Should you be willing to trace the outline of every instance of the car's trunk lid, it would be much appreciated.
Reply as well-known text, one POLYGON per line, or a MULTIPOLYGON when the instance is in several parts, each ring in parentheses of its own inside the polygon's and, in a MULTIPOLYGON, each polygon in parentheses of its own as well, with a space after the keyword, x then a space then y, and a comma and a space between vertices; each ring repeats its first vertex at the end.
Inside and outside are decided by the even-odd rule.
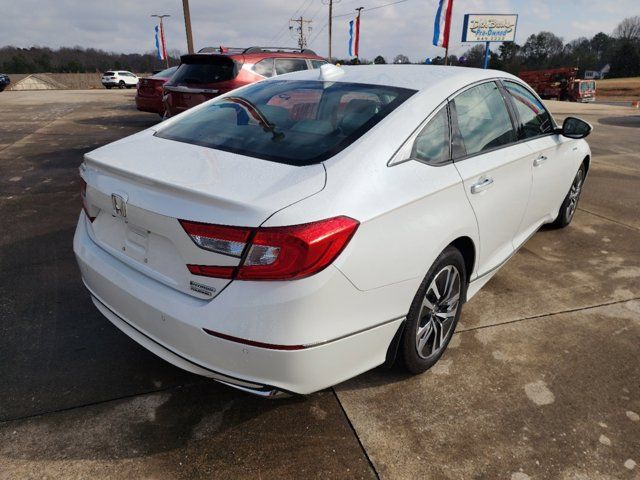
POLYGON ((96 217, 90 229, 91 237, 107 251, 133 268, 167 285, 199 298, 211 298, 228 284, 229 280, 191 275, 186 265, 236 266, 240 259, 201 249, 189 238, 177 219, 224 225, 257 227, 276 211, 322 190, 325 183, 325 171, 322 165, 296 167, 155 137, 150 129, 86 154, 82 174, 87 184, 87 204, 92 216, 96 217))

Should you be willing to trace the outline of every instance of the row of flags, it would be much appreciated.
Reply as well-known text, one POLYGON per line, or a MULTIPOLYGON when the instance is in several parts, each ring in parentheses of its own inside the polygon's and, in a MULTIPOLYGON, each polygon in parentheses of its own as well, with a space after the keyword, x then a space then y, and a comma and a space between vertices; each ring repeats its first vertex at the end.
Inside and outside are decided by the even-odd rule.
MULTIPOLYGON (((439 0, 439 3, 434 24, 434 28, 433 45, 448 48, 451 19, 453 7, 453 0, 439 0)), ((348 54, 352 57, 359 57, 360 19, 360 8, 355 20, 349 21, 349 31, 348 54)), ((157 53, 157 58, 164 61, 167 57, 163 27, 162 24, 155 26, 155 42, 157 53)))
MULTIPOLYGON (((449 41, 451 20, 453 8, 453 0, 439 0, 438 8, 436 14, 434 25, 433 45, 442 47, 448 50, 449 41)), ((360 9, 358 9, 358 14, 354 20, 349 21, 349 31, 348 54, 352 57, 359 57, 359 51, 360 17, 360 9)))

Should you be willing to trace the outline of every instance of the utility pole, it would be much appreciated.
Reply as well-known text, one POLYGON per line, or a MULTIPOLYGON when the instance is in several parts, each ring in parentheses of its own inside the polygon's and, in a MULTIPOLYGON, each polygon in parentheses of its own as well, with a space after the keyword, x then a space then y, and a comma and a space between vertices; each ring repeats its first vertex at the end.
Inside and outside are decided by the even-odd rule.
MULTIPOLYGON (((301 50, 305 49, 307 45, 307 41, 305 37, 304 28, 304 24, 309 24, 308 28, 309 32, 311 29, 310 24, 312 23, 312 20, 307 20, 302 17, 295 19, 291 19, 290 22, 299 24, 295 28, 298 33, 298 45, 301 50)), ((291 24, 288 29, 293 30, 294 28, 291 24)))
POLYGON ((189 0, 182 0, 183 6, 183 10, 187 40, 187 46, 189 55, 194 53, 193 39, 191 25, 189 4, 189 0))
POLYGON ((160 33, 163 49, 163 53, 165 57, 166 65, 167 68, 169 68, 169 58, 167 53, 166 52, 166 44, 164 35, 163 22, 163 18, 170 17, 170 15, 166 14, 160 15, 154 14, 150 16, 159 18, 160 28, 160 33))
POLYGON ((332 54, 332 30, 333 8, 333 3, 340 3, 341 0, 323 0, 324 4, 329 6, 328 30, 328 58, 331 62, 332 54))

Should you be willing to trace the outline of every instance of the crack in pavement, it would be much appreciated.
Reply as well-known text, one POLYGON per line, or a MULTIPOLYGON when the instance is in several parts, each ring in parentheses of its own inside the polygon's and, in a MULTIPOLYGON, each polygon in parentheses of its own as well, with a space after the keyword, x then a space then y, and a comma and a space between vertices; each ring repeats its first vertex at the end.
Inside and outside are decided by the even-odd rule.
POLYGON ((635 231, 640 231, 640 228, 627 224, 622 222, 591 211, 580 207, 577 208, 577 209, 585 212, 600 218, 617 224, 631 229, 635 231))
POLYGON ((471 327, 453 332, 456 334, 473 331, 505 325, 552 316, 581 311, 590 310, 602 307, 620 304, 640 300, 640 297, 634 297, 632 298, 612 301, 599 304, 580 307, 547 313, 509 320, 507 321, 495 323, 488 325, 480 325, 475 327, 471 327))
POLYGON ((380 476, 376 468, 358 434, 355 428, 351 419, 348 415, 335 389, 335 387, 331 387, 331 390, 345 418, 367 461, 370 467, 374 474, 376 479, 380 480, 380 476))

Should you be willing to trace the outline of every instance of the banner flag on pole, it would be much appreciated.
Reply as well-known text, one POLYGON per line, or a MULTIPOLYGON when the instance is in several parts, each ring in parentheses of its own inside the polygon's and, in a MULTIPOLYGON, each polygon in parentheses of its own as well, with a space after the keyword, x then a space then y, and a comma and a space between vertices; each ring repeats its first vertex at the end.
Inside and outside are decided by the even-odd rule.
POLYGON ((434 28, 433 45, 447 48, 449 44, 449 38, 453 0, 439 0, 439 4, 434 24, 434 28))
POLYGON ((360 11, 358 11, 358 14, 356 18, 355 29, 355 47, 354 51, 355 57, 359 57, 359 42, 360 22, 360 11))
POLYGON ((164 43, 162 40, 161 34, 159 26, 155 25, 155 42, 157 53, 157 58, 160 60, 164 60, 165 56, 164 51, 165 53, 164 43))
POLYGON ((352 19, 349 23, 349 37, 348 52, 349 56, 354 56, 353 53, 353 30, 354 22, 352 19))
POLYGON ((164 30, 162 20, 160 23, 160 36, 162 51, 163 59, 167 59, 166 45, 165 41, 164 30))
POLYGON ((348 49, 349 56, 355 57, 359 57, 359 41, 360 19, 359 13, 355 20, 349 21, 349 51, 348 49), (353 30, 355 25, 355 31, 353 30))

